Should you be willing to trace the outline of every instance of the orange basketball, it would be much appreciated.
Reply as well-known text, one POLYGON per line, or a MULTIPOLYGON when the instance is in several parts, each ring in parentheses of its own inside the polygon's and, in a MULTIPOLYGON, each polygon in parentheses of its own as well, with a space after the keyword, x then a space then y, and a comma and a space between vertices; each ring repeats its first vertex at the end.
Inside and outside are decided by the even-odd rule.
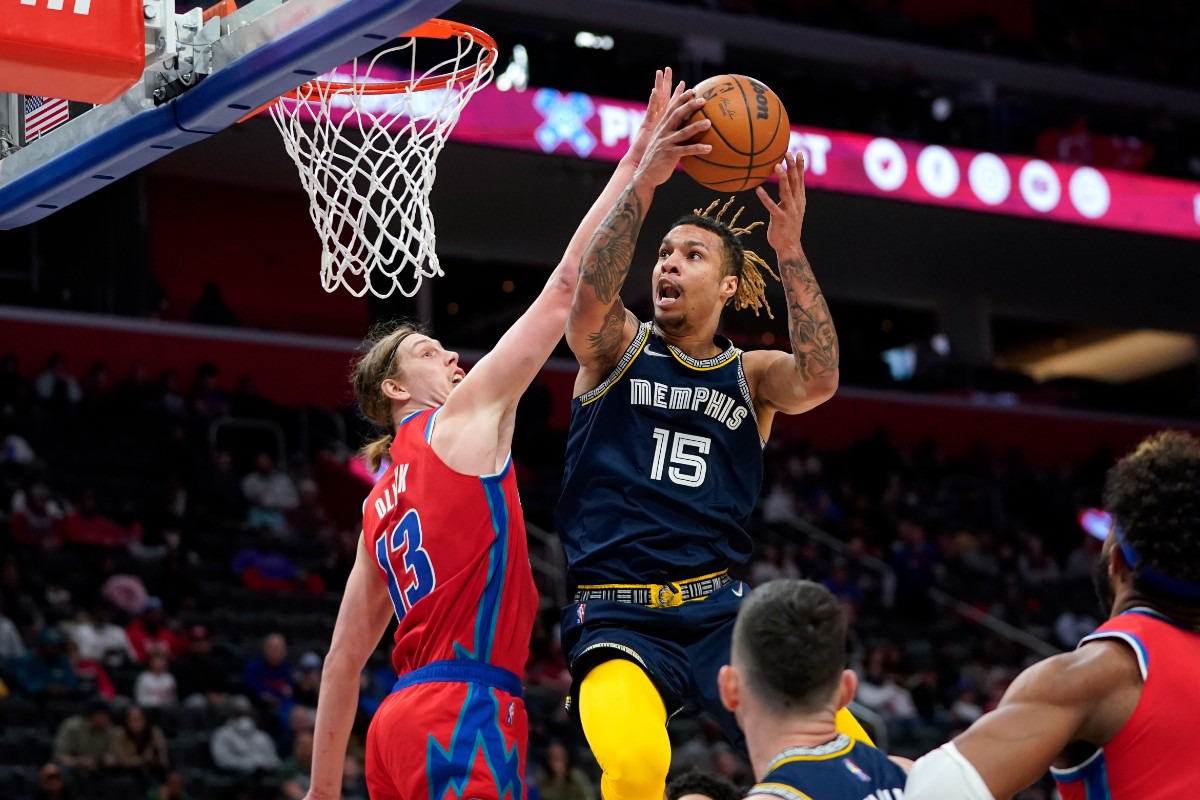
POLYGON ((688 175, 705 187, 723 192, 736 192, 754 188, 769 177, 788 149, 790 134, 788 115, 776 94, 762 82, 743 75, 719 75, 706 79, 693 87, 696 94, 705 97, 707 101, 685 124, 707 117, 712 123, 710 128, 695 141, 712 145, 712 150, 705 155, 687 156, 681 159, 681 164, 688 175))

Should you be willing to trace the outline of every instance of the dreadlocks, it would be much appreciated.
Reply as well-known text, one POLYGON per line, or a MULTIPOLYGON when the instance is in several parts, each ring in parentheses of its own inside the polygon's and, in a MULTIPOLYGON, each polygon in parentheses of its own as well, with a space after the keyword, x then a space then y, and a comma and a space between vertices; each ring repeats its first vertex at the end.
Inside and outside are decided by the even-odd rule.
POLYGON ((705 229, 720 236, 725 245, 726 252, 724 261, 725 273, 735 275, 739 279, 738 287, 732 300, 735 310, 751 308, 757 316, 760 310, 765 310, 770 320, 774 318, 766 298, 766 287, 764 270, 779 282, 779 278, 766 261, 754 252, 746 249, 739 239, 765 223, 757 221, 743 227, 737 227, 737 223, 745 207, 740 207, 726 223, 723 218, 736 198, 731 197, 717 210, 721 200, 714 200, 707 208, 698 209, 676 221, 675 226, 691 225, 705 229))

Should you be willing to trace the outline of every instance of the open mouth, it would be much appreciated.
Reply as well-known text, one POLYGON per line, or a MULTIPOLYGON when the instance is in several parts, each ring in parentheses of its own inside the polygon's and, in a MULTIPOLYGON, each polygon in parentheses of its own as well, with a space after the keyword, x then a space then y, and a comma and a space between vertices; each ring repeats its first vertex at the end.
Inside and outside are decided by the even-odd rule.
POLYGON ((678 288, 673 284, 667 281, 663 281, 658 284, 655 302, 656 306, 661 307, 665 307, 675 304, 679 299, 681 294, 678 288))
POLYGON ((464 379, 465 375, 464 371, 458 370, 453 376, 451 381, 453 385, 457 385, 464 379))

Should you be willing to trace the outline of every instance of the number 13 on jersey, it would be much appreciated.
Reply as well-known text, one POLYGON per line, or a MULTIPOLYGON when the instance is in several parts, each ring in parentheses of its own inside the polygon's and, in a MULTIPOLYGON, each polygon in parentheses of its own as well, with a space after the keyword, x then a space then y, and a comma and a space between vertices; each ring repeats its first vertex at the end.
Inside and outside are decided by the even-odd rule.
POLYGON ((669 456, 670 467, 666 469, 667 476, 672 483, 687 487, 699 487, 705 481, 707 465, 703 457, 711 451, 711 438, 676 431, 672 434, 668 429, 654 428, 652 435, 655 440, 655 448, 650 474, 652 480, 662 480, 665 466, 669 456))
POLYGON ((387 580, 388 590, 398 619, 403 619, 412 606, 431 591, 436 584, 436 576, 427 551, 422 547, 420 519, 416 509, 409 509, 392 531, 376 540, 375 554, 377 561, 387 580))

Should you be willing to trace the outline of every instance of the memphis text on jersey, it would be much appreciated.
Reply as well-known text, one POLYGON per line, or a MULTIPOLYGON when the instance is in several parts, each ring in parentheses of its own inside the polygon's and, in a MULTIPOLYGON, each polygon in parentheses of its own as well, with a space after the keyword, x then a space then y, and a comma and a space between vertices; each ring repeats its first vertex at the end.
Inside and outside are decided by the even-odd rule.
POLYGON ((723 424, 731 431, 736 430, 749 415, 749 408, 734 397, 717 390, 702 386, 672 386, 656 381, 633 377, 630 381, 630 404, 636 406, 640 405, 670 410, 689 410, 714 419, 723 424))

